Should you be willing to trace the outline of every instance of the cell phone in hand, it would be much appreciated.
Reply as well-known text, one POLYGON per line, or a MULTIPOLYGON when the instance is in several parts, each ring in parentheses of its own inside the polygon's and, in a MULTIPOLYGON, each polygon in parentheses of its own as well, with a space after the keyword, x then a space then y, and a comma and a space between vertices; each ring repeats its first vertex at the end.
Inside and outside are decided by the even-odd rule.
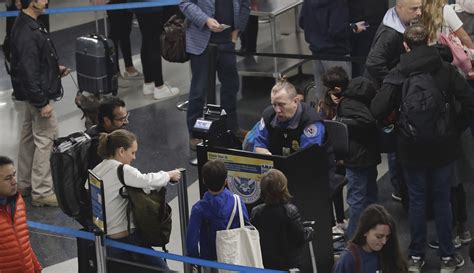
POLYGON ((230 27, 229 25, 225 24, 220 24, 220 27, 224 30, 230 27))
POLYGON ((370 24, 368 22, 364 22, 364 24, 365 28, 371 27, 370 26, 370 24))

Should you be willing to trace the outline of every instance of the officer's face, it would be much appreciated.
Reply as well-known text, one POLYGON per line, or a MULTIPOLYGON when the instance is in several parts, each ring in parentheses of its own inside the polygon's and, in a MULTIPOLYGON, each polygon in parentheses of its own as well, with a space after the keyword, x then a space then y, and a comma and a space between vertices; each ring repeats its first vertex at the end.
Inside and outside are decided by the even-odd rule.
POLYGON ((276 113, 278 121, 286 121, 292 118, 296 112, 298 105, 299 101, 297 97, 291 98, 290 97, 286 90, 283 89, 279 91, 271 94, 271 103, 274 110, 276 113))

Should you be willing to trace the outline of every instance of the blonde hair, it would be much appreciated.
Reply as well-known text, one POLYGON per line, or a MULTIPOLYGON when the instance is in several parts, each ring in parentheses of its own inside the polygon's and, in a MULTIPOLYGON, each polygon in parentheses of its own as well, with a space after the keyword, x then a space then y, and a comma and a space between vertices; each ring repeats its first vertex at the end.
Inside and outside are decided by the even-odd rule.
POLYGON ((125 150, 131 147, 134 141, 136 141, 136 136, 131 132, 124 129, 119 129, 114 131, 109 134, 105 133, 101 133, 99 139, 98 151, 97 152, 99 156, 103 159, 108 159, 114 157, 115 153, 117 149, 123 147, 125 150))
POLYGON ((421 23, 425 26, 427 30, 430 44, 437 41, 438 37, 438 33, 441 29, 443 24, 444 18, 443 13, 443 7, 447 4, 447 0, 424 0, 422 10, 423 8, 421 19, 421 23))
POLYGON ((275 94, 282 90, 286 90, 285 91, 289 96, 291 99, 297 96, 297 94, 298 94, 294 85, 287 80, 287 76, 286 75, 282 75, 284 76, 281 76, 277 83, 272 87, 271 94, 275 94))

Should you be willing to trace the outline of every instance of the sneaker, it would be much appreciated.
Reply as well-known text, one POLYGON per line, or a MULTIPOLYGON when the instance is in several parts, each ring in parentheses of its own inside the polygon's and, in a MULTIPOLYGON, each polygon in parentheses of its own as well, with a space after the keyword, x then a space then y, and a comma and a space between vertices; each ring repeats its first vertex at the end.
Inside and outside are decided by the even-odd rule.
POLYGON ((155 87, 154 82, 150 82, 152 83, 144 83, 143 86, 143 94, 146 95, 150 95, 154 93, 155 87))
POLYGON ((393 192, 391 195, 391 196, 393 200, 401 202, 402 199, 400 193, 398 192, 393 192))
POLYGON ((470 231, 463 231, 465 232, 461 232, 458 237, 459 237, 460 242, 463 244, 467 244, 471 242, 472 240, 471 234, 470 231))
POLYGON ((339 228, 345 231, 347 230, 348 226, 348 220, 346 219, 344 219, 343 222, 335 224, 339 227, 339 228))
POLYGON ((143 80, 144 78, 143 74, 137 71, 131 73, 126 71, 123 74, 123 78, 126 80, 143 80))
POLYGON ((58 207, 58 202, 55 194, 50 195, 45 197, 42 197, 35 199, 32 200, 31 205, 35 207, 42 207, 46 206, 51 207, 58 207))
POLYGON ((458 268, 462 267, 464 264, 464 260, 462 256, 458 253, 456 253, 451 257, 442 257, 441 260, 441 268, 440 273, 454 273, 454 271, 458 268))
POLYGON ((190 138, 189 145, 190 143, 190 149, 194 151, 196 151, 197 148, 196 148, 198 144, 202 143, 203 140, 198 138, 190 138))
MULTIPOLYGON (((435 249, 439 249, 439 241, 437 240, 433 240, 429 242, 428 241, 428 246, 431 248, 435 249)), ((460 248, 462 244, 459 236, 456 236, 453 240, 453 244, 456 249, 460 248)))
POLYGON ((409 258, 408 265, 408 272, 416 273, 420 273, 423 266, 424 266, 425 262, 420 256, 412 256, 409 258))
POLYGON ((337 225, 332 227, 332 231, 333 235, 344 235, 345 231, 337 225))
POLYGON ((175 87, 172 87, 165 83, 163 86, 154 88, 154 99, 159 100, 163 100, 171 98, 176 96, 179 95, 179 89, 175 87))

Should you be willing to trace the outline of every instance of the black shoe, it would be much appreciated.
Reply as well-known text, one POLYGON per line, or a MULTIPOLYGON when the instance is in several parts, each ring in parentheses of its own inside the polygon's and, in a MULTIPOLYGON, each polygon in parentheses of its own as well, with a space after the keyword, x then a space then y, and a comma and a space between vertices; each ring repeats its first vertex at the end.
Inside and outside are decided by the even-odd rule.
POLYGON ((402 199, 400 193, 398 192, 393 192, 391 195, 392 199, 394 199, 396 201, 401 202, 402 199))
POLYGON ((464 264, 464 260, 462 256, 458 253, 455 253, 453 256, 449 257, 442 257, 441 260, 441 268, 440 273, 452 273, 458 268, 462 267, 464 264))

